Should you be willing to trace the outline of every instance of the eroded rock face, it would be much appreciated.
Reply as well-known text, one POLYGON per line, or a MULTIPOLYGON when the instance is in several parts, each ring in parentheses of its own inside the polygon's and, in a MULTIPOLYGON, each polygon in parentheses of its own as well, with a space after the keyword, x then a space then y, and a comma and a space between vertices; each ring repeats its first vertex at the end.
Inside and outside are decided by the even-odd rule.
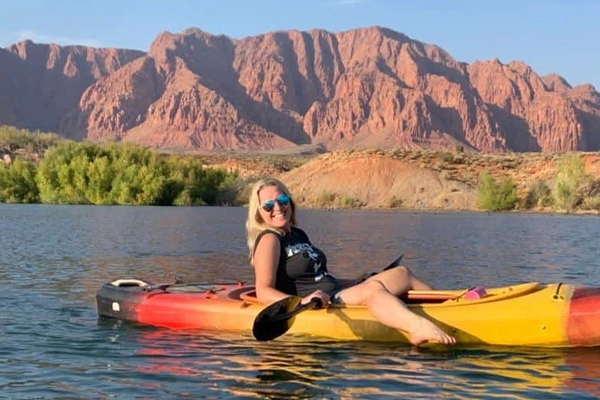
POLYGON ((110 49, 93 49, 71 46, 35 45, 28 41, 0 52, 0 66, 7 52, 31 64, 30 70, 43 71, 45 81, 60 81, 55 88, 48 82, 48 89, 19 91, 19 103, 7 101, 1 90, 12 91, 10 67, 0 67, 0 117, 26 127, 52 126, 57 123, 61 133, 71 138, 101 140, 118 139, 169 149, 275 149, 320 142, 329 149, 352 148, 454 148, 457 144, 482 152, 529 151, 600 150, 600 96, 591 85, 572 87, 558 75, 540 77, 525 64, 514 62, 505 65, 496 60, 468 64, 459 62, 437 46, 427 45, 385 28, 372 27, 339 33, 315 30, 309 32, 289 31, 274 32, 238 40, 193 29, 177 34, 165 32, 157 37, 146 54, 110 49), (40 114, 25 113, 23 105, 32 97, 65 99, 49 111, 39 105, 40 114), (23 57, 26 47, 42 46, 27 52, 41 55, 23 57))
POLYGON ((78 105, 82 94, 87 87, 101 78, 109 75, 124 65, 143 54, 143 52, 131 50, 107 49, 99 49, 81 46, 60 46, 52 44, 35 44, 30 41, 24 41, 4 49, 0 49, 0 123, 14 125, 25 128, 59 132, 61 120, 78 105))
POLYGON ((541 77, 537 75, 525 63, 515 62, 504 65, 495 60, 487 62, 476 62, 468 67, 471 83, 485 102, 493 107, 495 120, 503 132, 509 149, 517 151, 562 151, 577 150, 588 151, 597 150, 600 136, 599 124, 600 120, 600 96, 589 84, 571 88, 565 80, 555 75, 541 77))

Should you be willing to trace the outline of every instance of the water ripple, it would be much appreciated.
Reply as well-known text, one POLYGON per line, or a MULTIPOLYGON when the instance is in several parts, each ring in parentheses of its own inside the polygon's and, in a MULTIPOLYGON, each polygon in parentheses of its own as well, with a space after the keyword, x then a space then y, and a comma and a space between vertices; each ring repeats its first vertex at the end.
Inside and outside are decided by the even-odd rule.
MULTIPOLYGON (((247 264, 243 223, 246 210, 235 208, 71 207, 0 205, 0 249, 0 278, 5 285, 0 294, 0 397, 14 399, 51 398, 104 398, 343 399, 400 398, 491 399, 590 399, 600 397, 600 349, 542 350, 519 348, 486 348, 419 349, 371 343, 310 342, 290 335, 272 342, 258 343, 249 335, 213 332, 179 332, 108 320, 98 320, 94 307, 94 294, 101 284, 118 277, 137 276, 157 283, 178 278, 188 281, 252 280, 252 270, 247 264)), ((307 210, 300 212, 301 225, 328 255, 331 271, 342 276, 354 276, 383 267, 403 252, 407 266, 437 287, 466 287, 476 284, 492 286, 532 281, 597 285, 600 229, 597 218, 508 214, 427 214, 421 213, 307 210)))

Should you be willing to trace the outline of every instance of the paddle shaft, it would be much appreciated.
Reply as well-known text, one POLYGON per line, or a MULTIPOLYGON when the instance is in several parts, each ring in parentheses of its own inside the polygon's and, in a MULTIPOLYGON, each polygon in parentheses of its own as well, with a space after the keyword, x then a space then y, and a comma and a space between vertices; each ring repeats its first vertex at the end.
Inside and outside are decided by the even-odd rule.
POLYGON ((307 309, 318 308, 322 307, 322 301, 318 298, 314 298, 309 302, 299 306, 290 312, 283 314, 274 316, 268 319, 274 322, 278 321, 282 321, 290 319, 296 315, 307 309))

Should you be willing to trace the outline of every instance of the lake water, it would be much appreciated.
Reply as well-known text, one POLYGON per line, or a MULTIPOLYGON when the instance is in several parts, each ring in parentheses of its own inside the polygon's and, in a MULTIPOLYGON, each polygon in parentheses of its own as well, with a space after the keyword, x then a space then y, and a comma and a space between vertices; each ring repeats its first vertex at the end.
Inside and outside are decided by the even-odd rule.
MULTIPOLYGON (((502 398, 576 399, 600 397, 600 349, 553 350, 518 348, 452 348, 436 350, 367 343, 310 342, 288 336, 268 343, 257 342, 249 335, 208 332, 180 332, 113 321, 99 321, 95 311, 94 294, 103 283, 122 277, 139 277, 153 282, 246 280, 252 282, 252 270, 247 266, 244 230, 245 208, 187 208, 0 205, 0 371, 0 398, 15 399, 59 398, 274 398, 502 398)), ((439 213, 303 210, 299 214, 300 224, 328 255, 332 272, 345 277, 380 269, 403 252, 405 265, 436 287, 458 289, 476 285, 495 286, 532 281, 600 285, 600 217, 518 214, 439 213)))

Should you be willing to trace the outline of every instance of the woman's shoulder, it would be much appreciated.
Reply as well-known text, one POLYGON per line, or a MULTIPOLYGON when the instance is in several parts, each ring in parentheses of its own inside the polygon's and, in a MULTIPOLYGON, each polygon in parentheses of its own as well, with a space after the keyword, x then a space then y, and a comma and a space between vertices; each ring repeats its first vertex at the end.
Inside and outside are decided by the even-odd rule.
POLYGON ((265 242, 264 237, 266 240, 266 242, 270 242, 272 246, 276 244, 274 243, 279 243, 279 246, 282 247, 284 242, 283 236, 278 232, 274 230, 268 229, 264 229, 266 230, 261 231, 256 238, 255 243, 255 248, 254 246, 255 251, 259 247, 259 243, 265 242))
POLYGON ((262 231, 257 235, 257 239, 256 241, 257 243, 260 239, 261 238, 266 235, 273 235, 279 239, 280 240, 283 238, 282 234, 276 230, 272 229, 266 229, 262 231))

